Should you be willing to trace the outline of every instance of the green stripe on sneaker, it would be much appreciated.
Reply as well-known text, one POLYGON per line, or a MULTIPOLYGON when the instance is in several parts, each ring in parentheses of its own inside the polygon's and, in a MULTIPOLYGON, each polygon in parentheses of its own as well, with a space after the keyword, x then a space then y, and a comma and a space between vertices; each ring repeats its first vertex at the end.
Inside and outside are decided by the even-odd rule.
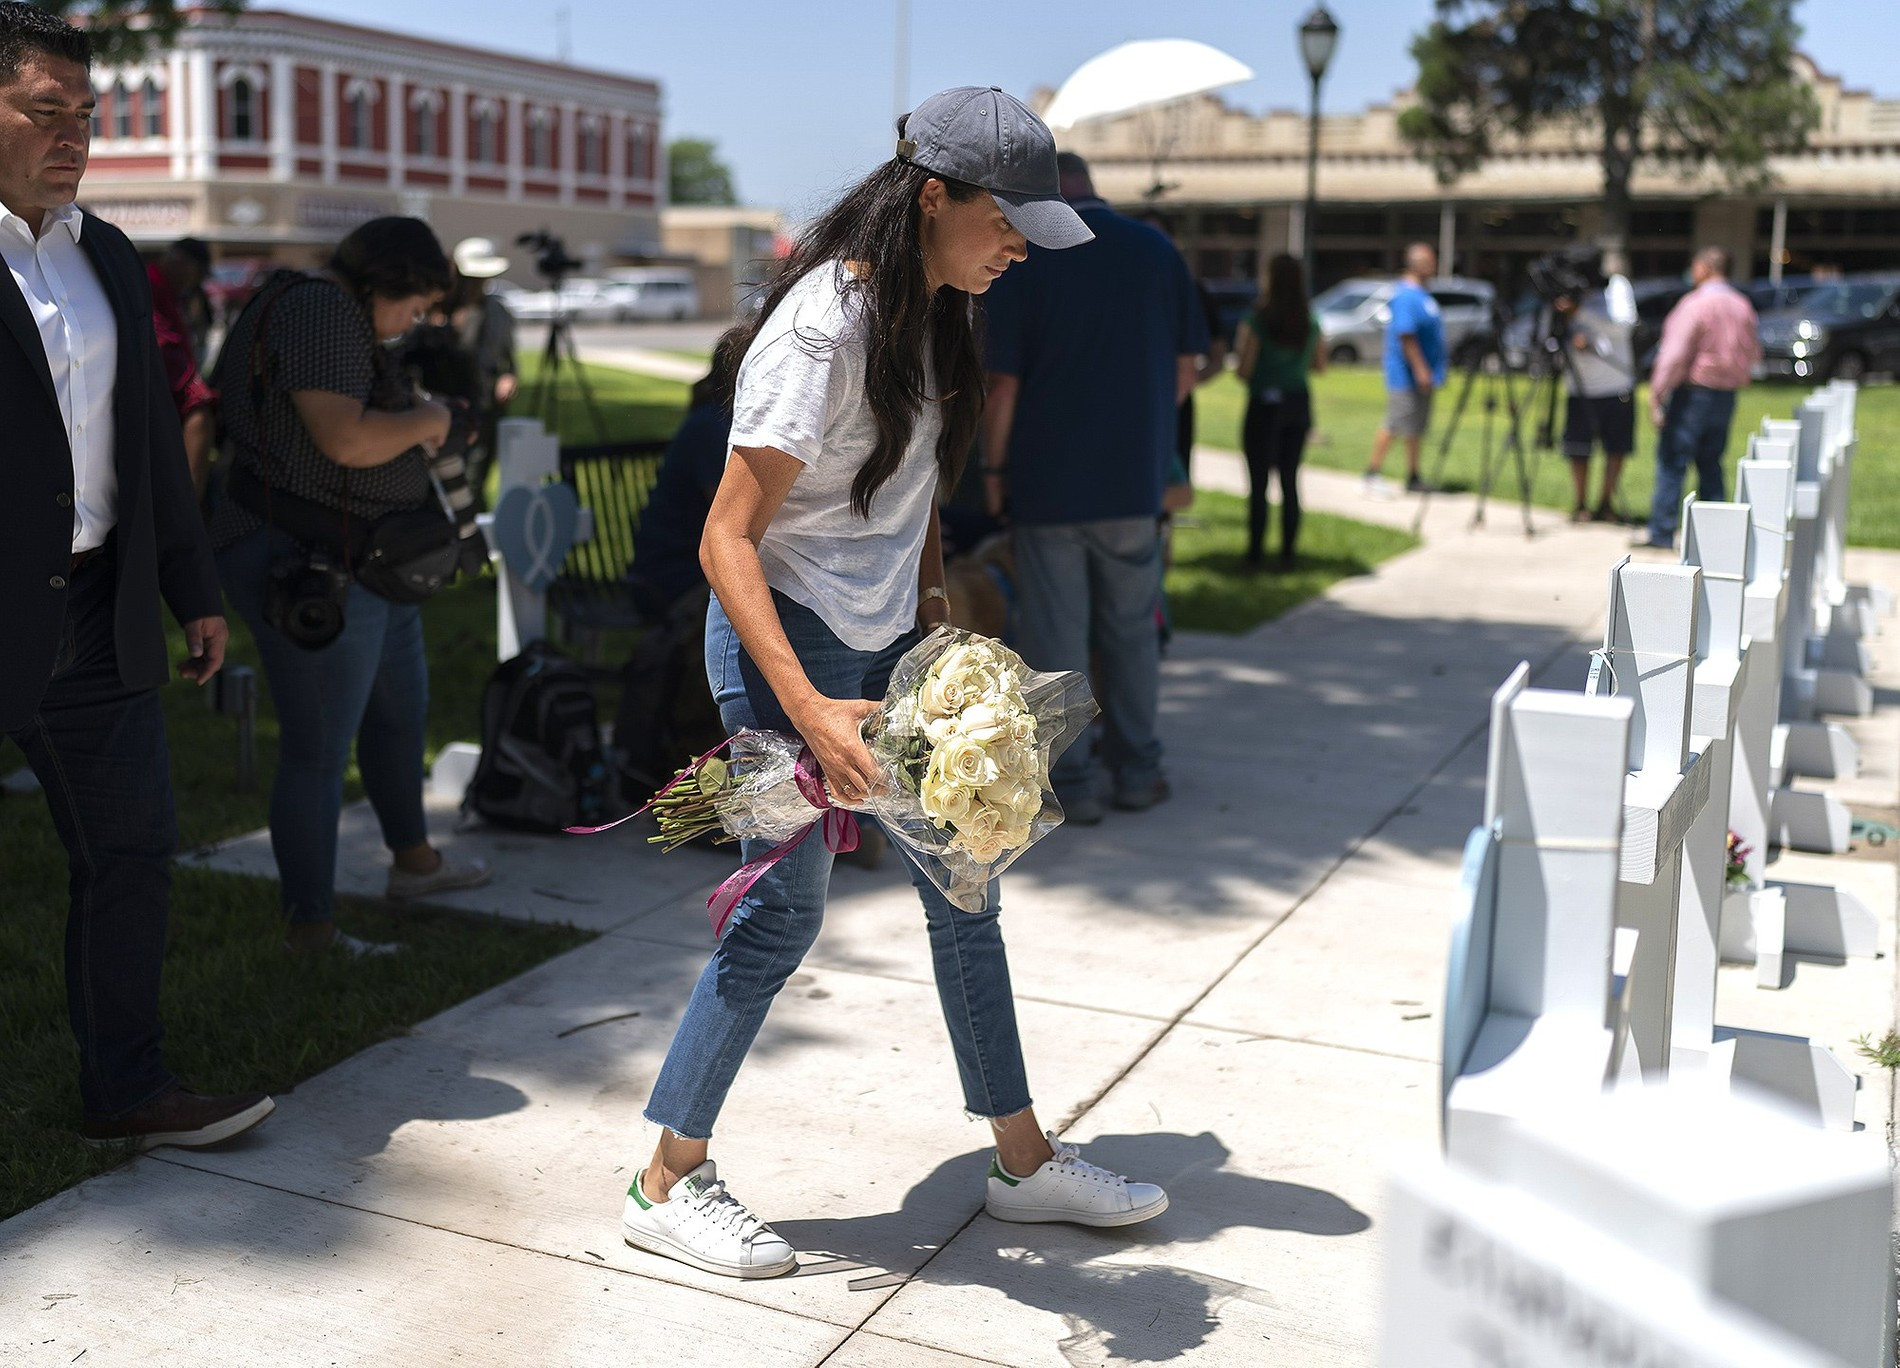
POLYGON ((641 1171, 636 1177, 628 1191, 628 1195, 634 1199, 642 1210, 651 1210, 653 1204, 645 1198, 641 1189, 645 1171, 641 1171))
POLYGON ((1012 1187, 1018 1186, 1022 1180, 1011 1176, 1002 1168, 999 1158, 993 1156, 989 1176, 997 1179, 1012 1187))

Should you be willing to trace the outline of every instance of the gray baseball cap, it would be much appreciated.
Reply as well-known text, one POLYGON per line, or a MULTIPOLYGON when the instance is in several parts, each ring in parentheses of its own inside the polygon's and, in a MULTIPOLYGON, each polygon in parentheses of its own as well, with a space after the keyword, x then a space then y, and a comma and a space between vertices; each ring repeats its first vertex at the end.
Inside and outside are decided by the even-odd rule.
POLYGON ((995 87, 959 87, 938 93, 898 120, 897 155, 917 166, 988 190, 1009 222, 1033 244, 1050 249, 1066 248, 1092 241, 1094 234, 1060 195, 1054 138, 1049 129, 1025 104, 995 87))

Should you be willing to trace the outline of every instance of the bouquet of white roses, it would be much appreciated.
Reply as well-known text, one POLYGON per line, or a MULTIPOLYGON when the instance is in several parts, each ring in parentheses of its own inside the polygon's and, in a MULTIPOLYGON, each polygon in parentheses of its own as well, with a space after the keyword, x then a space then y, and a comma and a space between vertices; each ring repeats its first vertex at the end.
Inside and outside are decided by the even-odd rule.
MULTIPOLYGON (((974 912, 987 906, 989 882, 1063 818, 1049 783, 1049 766, 1085 728, 1098 711, 1085 677, 1077 673, 1033 673, 1002 643, 958 629, 941 626, 899 659, 880 709, 866 719, 862 732, 882 775, 876 792, 849 810, 874 815, 955 905, 974 912)), ((661 828, 652 840, 670 849, 701 834, 776 840, 779 846, 737 873, 710 900, 716 931, 758 874, 821 824, 827 844, 839 851, 856 848, 856 828, 825 788, 817 762, 796 735, 746 731, 728 740, 730 764, 708 754, 689 764, 649 805, 661 828)))

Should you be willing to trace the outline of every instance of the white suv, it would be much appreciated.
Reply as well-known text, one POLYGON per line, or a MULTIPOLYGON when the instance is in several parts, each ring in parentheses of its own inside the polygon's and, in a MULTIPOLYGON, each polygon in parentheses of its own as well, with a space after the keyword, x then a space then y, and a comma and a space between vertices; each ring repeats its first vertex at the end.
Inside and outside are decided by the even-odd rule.
MULTIPOLYGON (((1317 295, 1312 302, 1329 362, 1344 363, 1379 360, 1383 353, 1385 327, 1390 321, 1389 301, 1400 282, 1389 278, 1357 278, 1338 283, 1317 295)), ((1472 349, 1489 344, 1492 331, 1495 290, 1489 282, 1453 277, 1438 277, 1426 287, 1440 307, 1445 330, 1448 361, 1463 362, 1472 349)))

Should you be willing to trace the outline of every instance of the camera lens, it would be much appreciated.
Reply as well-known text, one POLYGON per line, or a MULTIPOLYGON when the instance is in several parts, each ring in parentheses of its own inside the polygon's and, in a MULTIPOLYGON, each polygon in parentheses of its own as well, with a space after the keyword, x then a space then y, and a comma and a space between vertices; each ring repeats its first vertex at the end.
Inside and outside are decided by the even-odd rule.
POLYGON ((341 606, 331 598, 313 596, 293 600, 289 606, 284 627, 285 633, 300 645, 314 649, 327 645, 341 634, 344 624, 344 616, 341 606))

